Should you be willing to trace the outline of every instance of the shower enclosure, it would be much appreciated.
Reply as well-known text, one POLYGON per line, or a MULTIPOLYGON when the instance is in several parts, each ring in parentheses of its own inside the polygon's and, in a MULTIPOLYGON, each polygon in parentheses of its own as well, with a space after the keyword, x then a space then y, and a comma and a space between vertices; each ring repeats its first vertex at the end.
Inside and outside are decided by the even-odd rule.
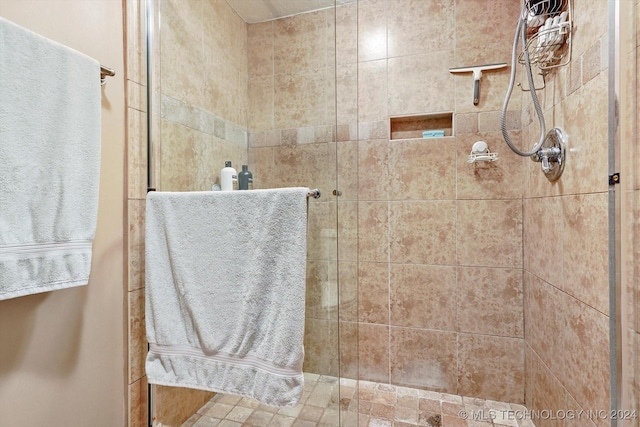
MULTIPOLYGON (((568 136, 566 167, 559 180, 549 183, 537 164, 513 154, 501 138, 500 111, 509 80, 509 69, 484 72, 479 100, 475 106, 469 76, 449 74, 449 68, 508 62, 521 2, 438 0, 319 0, 315 2, 260 0, 147 0, 148 50, 149 183, 159 191, 209 191, 227 160, 238 170, 245 163, 253 173, 255 188, 302 186, 321 189, 322 198, 309 201, 307 283, 304 370, 311 384, 321 384, 326 406, 317 424, 351 426, 390 422, 427 423, 427 413, 440 414, 443 422, 464 422, 450 410, 506 408, 511 417, 532 418, 536 426, 558 425, 544 414, 578 411, 638 410, 638 287, 636 59, 635 2, 590 0, 573 5, 572 61, 546 74, 538 96, 549 128, 562 127, 568 136), (488 163, 466 163, 473 145, 482 140, 500 161, 488 163), (393 406, 402 402, 415 407, 411 416, 393 406), (393 390, 393 404, 375 399, 393 390), (439 410, 426 409, 426 402, 437 402, 439 410), (308 10, 294 9, 302 4, 315 4, 308 10)), ((181 425, 212 399, 212 392, 152 386, 150 414, 158 425, 181 425)), ((518 85, 515 89, 504 120, 515 146, 528 151, 540 134, 531 99, 518 85)), ((609 412, 579 420, 578 425, 638 425, 637 419, 612 420, 609 412)))

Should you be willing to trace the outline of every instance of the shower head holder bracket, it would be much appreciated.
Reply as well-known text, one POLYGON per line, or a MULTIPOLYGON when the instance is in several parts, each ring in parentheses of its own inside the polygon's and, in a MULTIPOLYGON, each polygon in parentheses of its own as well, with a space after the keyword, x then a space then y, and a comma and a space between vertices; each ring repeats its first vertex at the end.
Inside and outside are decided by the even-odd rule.
POLYGON ((541 169, 549 181, 553 182, 560 178, 564 170, 566 158, 566 137, 563 131, 559 128, 552 128, 547 134, 541 148, 530 158, 534 161, 541 163, 541 169))

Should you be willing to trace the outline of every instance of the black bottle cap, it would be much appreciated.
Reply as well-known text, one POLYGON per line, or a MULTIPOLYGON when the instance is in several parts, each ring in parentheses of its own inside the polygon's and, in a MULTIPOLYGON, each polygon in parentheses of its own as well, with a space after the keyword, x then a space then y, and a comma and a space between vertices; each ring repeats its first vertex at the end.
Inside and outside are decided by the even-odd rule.
POLYGON ((231 161, 225 161, 225 167, 231 167, 232 165, 231 161))

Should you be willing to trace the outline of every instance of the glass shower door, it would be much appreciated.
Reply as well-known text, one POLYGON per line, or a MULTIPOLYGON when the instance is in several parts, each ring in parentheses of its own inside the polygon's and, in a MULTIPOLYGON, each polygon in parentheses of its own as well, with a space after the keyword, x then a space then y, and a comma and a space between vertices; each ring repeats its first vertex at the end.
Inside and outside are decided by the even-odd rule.
MULTIPOLYGON (((255 189, 286 187, 307 187, 320 190, 321 197, 308 202, 306 306, 304 347, 305 390, 300 405, 294 408, 270 408, 253 401, 191 389, 153 386, 152 416, 156 425, 173 426, 188 425, 203 417, 266 425, 272 421, 287 422, 297 418, 330 425, 339 426, 340 374, 338 339, 339 330, 337 197, 334 193, 337 178, 335 28, 336 12, 332 0, 324 8, 255 22, 235 10, 233 1, 217 0, 188 1, 180 0, 149 0, 155 13, 150 38, 150 102, 151 178, 158 191, 209 191, 219 180, 220 171, 229 160, 238 171, 244 163, 252 171, 255 189)), ((300 5, 296 0, 279 2, 284 6, 300 5)), ((263 10, 267 5, 256 1, 253 10, 263 10)))
POLYGON ((619 110, 610 112, 610 124, 615 132, 615 168, 611 171, 620 173, 619 184, 615 185, 615 204, 617 212, 615 218, 615 238, 618 292, 617 308, 619 315, 616 338, 616 357, 612 385, 615 389, 616 401, 612 409, 619 420, 612 420, 612 426, 638 426, 640 390, 639 352, 640 332, 638 304, 640 293, 639 261, 640 257, 638 218, 639 201, 638 124, 638 86, 637 65, 640 58, 638 54, 637 26, 638 8, 637 2, 610 2, 611 13, 617 20, 611 28, 615 28, 615 49, 611 49, 610 55, 615 59, 615 85, 609 89, 617 101, 619 110), (616 115, 618 120, 616 129, 616 115))

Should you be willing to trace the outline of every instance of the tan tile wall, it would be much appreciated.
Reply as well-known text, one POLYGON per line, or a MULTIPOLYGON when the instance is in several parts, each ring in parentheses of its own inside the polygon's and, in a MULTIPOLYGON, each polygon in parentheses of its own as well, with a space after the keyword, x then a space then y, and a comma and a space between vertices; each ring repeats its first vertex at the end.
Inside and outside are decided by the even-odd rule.
MULTIPOLYGON (((359 378, 477 397, 518 402, 524 401, 524 371, 522 257, 522 182, 525 168, 523 160, 507 151, 499 133, 499 111, 508 81, 507 71, 488 72, 483 76, 479 106, 472 105, 473 82, 471 74, 453 75, 448 68, 508 61, 509 47, 502 41, 509 38, 518 12, 517 2, 499 5, 500 13, 486 13, 499 7, 492 1, 384 1, 366 0, 339 8, 338 34, 351 35, 350 25, 357 21, 357 54, 345 51, 343 63, 357 65, 357 90, 344 90, 357 96, 358 135, 357 139, 356 186, 359 273, 357 283, 340 282, 342 287, 357 287, 358 303, 359 359, 359 378), (426 114, 453 112, 454 136, 440 139, 389 140, 389 116, 426 114), (466 160, 474 141, 483 140, 502 157, 498 163, 469 165, 466 160)), ((510 104, 509 122, 519 140, 519 119, 520 99, 510 104)), ((348 73, 342 83, 338 72, 338 99, 342 99, 340 89, 356 84, 348 73)), ((338 116, 338 124, 351 125, 354 116, 338 116)))
MULTIPOLYGON (((567 410, 572 409, 597 410, 609 408, 609 379, 608 220, 607 143, 608 119, 607 6, 604 1, 574 1, 573 57, 570 64, 547 75, 546 88, 539 93, 548 128, 561 127, 568 136, 568 150, 566 167, 562 178, 550 184, 541 172, 539 163, 526 162, 524 194, 524 252, 526 371, 526 406, 531 409, 567 410)), ((523 136, 533 145, 538 129, 530 97, 525 92, 522 99, 523 136)), ((609 420, 582 420, 580 425, 608 425, 609 420)), ((536 420, 536 426, 556 426, 557 420, 536 420)))
MULTIPOLYGON (((309 201, 308 249, 304 371, 322 374, 338 375, 338 313, 337 220, 339 207, 331 194, 337 180, 336 167, 338 158, 354 159, 354 146, 345 146, 338 156, 335 132, 335 12, 329 9, 312 12, 248 26, 249 100, 249 158, 256 188, 303 186, 320 189, 323 195, 320 199, 309 201)), ((354 265, 343 267, 342 273, 356 277, 354 265)), ((355 212, 340 210, 340 216, 345 215, 355 222, 355 212)), ((355 235, 340 242, 344 247, 355 241, 355 235)), ((349 343, 343 343, 343 350, 348 352, 349 343)), ((353 303, 356 295, 351 293, 350 298, 353 303)))
MULTIPOLYGON (((524 401, 524 373, 522 259, 522 185, 512 185, 525 179, 524 160, 506 151, 499 136, 498 113, 509 77, 505 71, 484 74, 479 107, 472 106, 472 75, 451 75, 449 67, 506 61, 510 48, 502 40, 510 37, 519 5, 500 6, 500 14, 490 14, 477 31, 477 15, 497 7, 492 1, 470 2, 443 1, 365 0, 340 6, 335 10, 336 118, 331 107, 333 86, 322 78, 332 79, 333 51, 322 42, 331 38, 333 12, 320 12, 249 26, 250 163, 258 186, 295 185, 319 186, 327 196, 310 204, 310 292, 307 304, 307 353, 305 371, 332 367, 334 338, 333 314, 322 310, 317 299, 334 288, 336 274, 340 280, 340 374, 344 376, 516 402, 524 401), (453 112, 456 137, 430 140, 389 140, 389 116, 446 112, 453 112), (467 165, 466 160, 473 142, 483 139, 501 155, 500 162, 490 165, 467 165), (336 143, 317 140, 317 134, 334 126, 336 143), (343 195, 337 200, 329 195, 336 182, 343 195), (338 231, 338 253, 334 253, 336 220, 338 231), (339 270, 332 266, 335 258, 340 260, 339 270), (491 48, 477 50, 477 44, 491 48)), ((513 129, 520 129, 520 98, 512 101, 509 122, 513 129)))
POLYGON ((242 164, 247 164, 248 84, 247 25, 224 0, 196 1, 163 0, 159 2, 162 27, 160 34, 160 50, 162 60, 159 61, 161 89, 160 101, 161 117, 158 162, 158 189, 165 191, 196 191, 210 190, 214 183, 219 183, 219 173, 228 159, 238 171, 242 164))

